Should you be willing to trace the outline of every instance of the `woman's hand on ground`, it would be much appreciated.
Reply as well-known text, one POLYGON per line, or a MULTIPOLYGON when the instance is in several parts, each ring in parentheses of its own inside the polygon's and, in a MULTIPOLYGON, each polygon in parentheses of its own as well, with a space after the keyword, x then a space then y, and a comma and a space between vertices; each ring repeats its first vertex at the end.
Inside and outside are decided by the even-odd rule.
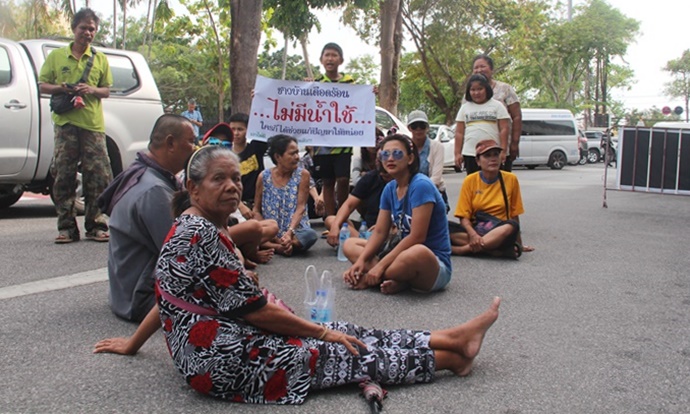
POLYGON ((130 338, 108 338, 98 342, 94 348, 93 353, 111 353, 123 355, 132 355, 136 354, 136 351, 132 349, 130 338))
POLYGON ((359 356, 359 351, 354 347, 357 346, 366 349, 366 345, 362 341, 355 337, 350 335, 347 335, 339 331, 335 330, 328 329, 323 339, 324 342, 340 343, 344 345, 354 356, 359 356))

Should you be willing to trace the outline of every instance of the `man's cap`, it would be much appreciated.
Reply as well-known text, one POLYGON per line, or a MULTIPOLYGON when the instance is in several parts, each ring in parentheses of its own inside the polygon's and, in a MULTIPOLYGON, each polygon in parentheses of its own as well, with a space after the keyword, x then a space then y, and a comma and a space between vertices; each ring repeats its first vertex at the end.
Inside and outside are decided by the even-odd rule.
POLYGON ((209 138, 213 137, 217 134, 222 134, 228 137, 232 142, 233 136, 232 130, 227 123, 222 122, 217 124, 205 133, 202 140, 202 145, 207 145, 209 138))
POLYGON ((483 140, 477 143, 476 148, 476 156, 479 156, 483 154, 492 149, 497 149, 502 152, 502 149, 500 145, 493 140, 489 139, 486 140, 483 140))
POLYGON ((418 110, 414 110, 408 115, 408 119, 407 124, 408 126, 416 122, 425 122, 423 123, 429 124, 427 115, 424 111, 418 110))

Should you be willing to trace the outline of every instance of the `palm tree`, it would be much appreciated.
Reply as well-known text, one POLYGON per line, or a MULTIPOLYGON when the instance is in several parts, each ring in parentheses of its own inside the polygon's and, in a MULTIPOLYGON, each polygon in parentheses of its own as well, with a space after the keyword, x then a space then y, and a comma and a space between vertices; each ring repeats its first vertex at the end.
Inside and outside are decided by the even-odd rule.
MULTIPOLYGON (((148 42, 147 59, 150 58, 153 36, 155 32, 155 24, 156 20, 167 22, 174 17, 174 12, 169 6, 168 0, 158 0, 158 4, 154 6, 152 15, 151 20, 150 32, 148 38, 148 42)), ((150 2, 156 0, 149 0, 150 2)))

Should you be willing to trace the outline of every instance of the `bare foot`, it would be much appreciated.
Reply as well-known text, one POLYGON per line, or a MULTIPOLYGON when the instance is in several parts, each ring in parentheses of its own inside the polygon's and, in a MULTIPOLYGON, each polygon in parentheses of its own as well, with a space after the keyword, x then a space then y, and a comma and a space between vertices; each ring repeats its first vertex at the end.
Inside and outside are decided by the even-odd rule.
POLYGON ((463 361, 453 370, 456 375, 463 376, 468 375, 471 371, 474 358, 478 355, 485 335, 488 330, 498 318, 499 314, 500 298, 495 296, 489 309, 472 319, 454 328, 448 330, 450 338, 456 342, 457 346, 455 351, 461 356, 463 361))
POLYGON ((523 252, 531 252, 535 250, 535 247, 533 246, 527 245, 523 245, 523 252))
POLYGON ((248 258, 245 258, 244 263, 245 270, 246 269, 255 269, 257 266, 257 264, 248 258))
POLYGON ((397 281, 391 280, 385 280, 380 286, 381 292, 385 294, 395 294, 402 291, 410 287, 407 283, 402 283, 397 281))
POLYGON ((269 262, 272 258, 274 254, 274 249, 260 249, 255 252, 255 253, 252 258, 252 260, 256 261, 257 263, 264 264, 269 262))

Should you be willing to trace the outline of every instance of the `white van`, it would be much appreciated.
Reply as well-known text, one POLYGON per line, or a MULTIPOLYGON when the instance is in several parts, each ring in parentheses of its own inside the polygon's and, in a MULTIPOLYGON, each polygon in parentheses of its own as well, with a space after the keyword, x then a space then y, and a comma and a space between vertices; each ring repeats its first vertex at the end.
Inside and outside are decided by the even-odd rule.
POLYGON ((561 169, 568 163, 573 164, 577 163, 580 157, 578 146, 578 134, 574 116, 569 110, 559 109, 522 109, 522 131, 519 148, 520 152, 519 157, 514 160, 513 165, 523 165, 530 169, 534 169, 539 165, 546 165, 553 169, 561 169))

